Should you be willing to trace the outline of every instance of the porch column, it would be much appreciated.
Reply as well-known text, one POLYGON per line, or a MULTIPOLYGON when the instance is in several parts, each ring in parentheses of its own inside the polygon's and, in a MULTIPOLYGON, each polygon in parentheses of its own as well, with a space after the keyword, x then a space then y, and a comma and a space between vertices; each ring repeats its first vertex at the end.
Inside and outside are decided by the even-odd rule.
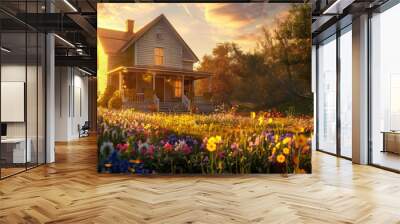
POLYGON ((153 85, 153 91, 155 91, 155 81, 156 73, 154 72, 152 73, 153 77, 152 75, 153 79, 152 77, 153 85))
POLYGON ((192 82, 192 90, 191 90, 193 93, 193 98, 195 95, 195 82, 196 84, 195 79, 193 79, 192 82))
POLYGON ((118 73, 119 79, 119 89, 121 92, 123 83, 122 80, 122 72, 120 72, 118 73))
POLYGON ((135 96, 136 94, 137 92, 138 94, 138 76, 139 74, 138 73, 134 73, 135 75, 135 96))
POLYGON ((208 91, 211 92, 212 91, 211 80, 211 75, 208 79, 208 91))
POLYGON ((183 97, 184 93, 184 75, 182 75, 182 84, 181 93, 181 97, 183 97))

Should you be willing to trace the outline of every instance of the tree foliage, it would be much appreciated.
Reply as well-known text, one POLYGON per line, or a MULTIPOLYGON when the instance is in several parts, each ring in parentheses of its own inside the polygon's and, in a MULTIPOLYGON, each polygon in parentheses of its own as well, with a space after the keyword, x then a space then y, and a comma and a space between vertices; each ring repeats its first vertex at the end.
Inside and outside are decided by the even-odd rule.
MULTIPOLYGON (((214 102, 219 103, 224 103, 230 105, 241 105, 249 109, 260 110, 265 110, 276 108, 282 111, 293 109, 298 113, 303 113, 307 114, 312 113, 311 70, 311 10, 308 4, 301 5, 297 4, 292 6, 287 16, 280 19, 276 18, 276 26, 273 30, 265 26, 259 31, 261 38, 259 39, 257 48, 252 52, 244 52, 234 43, 225 43, 217 45, 214 49, 211 55, 204 56, 199 68, 199 70, 213 73, 213 77, 211 83, 211 90, 214 102)), ((200 91, 206 92, 208 83, 205 81, 199 85, 200 91)))

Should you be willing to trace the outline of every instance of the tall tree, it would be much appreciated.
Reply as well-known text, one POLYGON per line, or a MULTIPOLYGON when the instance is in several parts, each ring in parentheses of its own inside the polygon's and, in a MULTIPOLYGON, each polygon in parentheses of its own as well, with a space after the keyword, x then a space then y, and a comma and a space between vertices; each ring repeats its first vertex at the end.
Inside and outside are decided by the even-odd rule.
POLYGON ((280 82, 290 96, 295 98, 312 99, 311 86, 311 10, 309 5, 305 4, 295 4, 290 10, 288 16, 284 19, 276 19, 277 26, 273 31, 263 28, 264 39, 260 41, 259 45, 261 51, 264 55, 266 64, 270 67, 270 69, 280 77, 280 82))
MULTIPOLYGON (((213 77, 211 85, 214 102, 219 103, 244 105, 249 109, 253 109, 264 110, 273 108, 277 108, 281 110, 286 110, 290 107, 301 113, 312 113, 311 74, 311 11, 309 5, 305 4, 303 5, 293 5, 286 17, 280 19, 276 19, 276 27, 272 30, 265 27, 260 30, 262 36, 258 43, 258 47, 253 52, 242 52, 235 43, 225 43, 217 45, 214 49, 211 55, 204 56, 199 68, 199 70, 213 73, 213 77)), ((204 82, 200 86, 203 91, 207 88, 208 83, 204 82)))
MULTIPOLYGON (((232 43, 223 43, 216 46, 213 50, 212 55, 205 55, 202 60, 200 66, 199 70, 204 71, 211 72, 213 76, 211 80, 211 91, 213 96, 212 98, 214 102, 219 103, 228 103, 233 99, 231 98, 233 91, 235 81, 236 83, 237 76, 234 71, 236 66, 238 66, 237 55, 241 53, 236 44, 232 43)), ((200 84, 201 88, 206 89, 208 84, 204 82, 203 84, 200 84)))

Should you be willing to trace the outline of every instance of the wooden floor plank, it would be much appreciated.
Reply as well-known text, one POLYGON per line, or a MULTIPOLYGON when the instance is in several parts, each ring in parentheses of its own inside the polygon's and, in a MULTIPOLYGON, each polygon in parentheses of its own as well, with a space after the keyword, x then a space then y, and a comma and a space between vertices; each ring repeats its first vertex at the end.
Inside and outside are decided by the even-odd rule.
POLYGON ((149 177, 124 175, 100 174, 96 172, 97 151, 95 137, 91 137, 65 144, 56 144, 56 163, 40 167, 0 181, 0 223, 180 223, 400 223, 400 175, 368 166, 355 165, 348 161, 318 152, 313 153, 313 175, 292 175, 285 177, 278 175, 255 175, 212 177, 191 176, 183 177, 149 177))

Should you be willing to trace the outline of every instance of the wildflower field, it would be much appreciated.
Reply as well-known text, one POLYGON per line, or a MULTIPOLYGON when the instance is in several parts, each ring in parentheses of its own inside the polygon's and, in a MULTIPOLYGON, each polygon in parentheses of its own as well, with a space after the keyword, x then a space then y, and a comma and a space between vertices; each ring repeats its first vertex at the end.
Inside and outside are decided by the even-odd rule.
POLYGON ((98 146, 99 150, 98 171, 108 173, 163 174, 237 174, 260 173, 311 173, 311 146, 312 118, 306 117, 273 117, 266 113, 252 113, 245 115, 239 115, 231 113, 217 113, 208 115, 192 114, 146 113, 130 110, 118 110, 98 109, 99 123, 98 146))

